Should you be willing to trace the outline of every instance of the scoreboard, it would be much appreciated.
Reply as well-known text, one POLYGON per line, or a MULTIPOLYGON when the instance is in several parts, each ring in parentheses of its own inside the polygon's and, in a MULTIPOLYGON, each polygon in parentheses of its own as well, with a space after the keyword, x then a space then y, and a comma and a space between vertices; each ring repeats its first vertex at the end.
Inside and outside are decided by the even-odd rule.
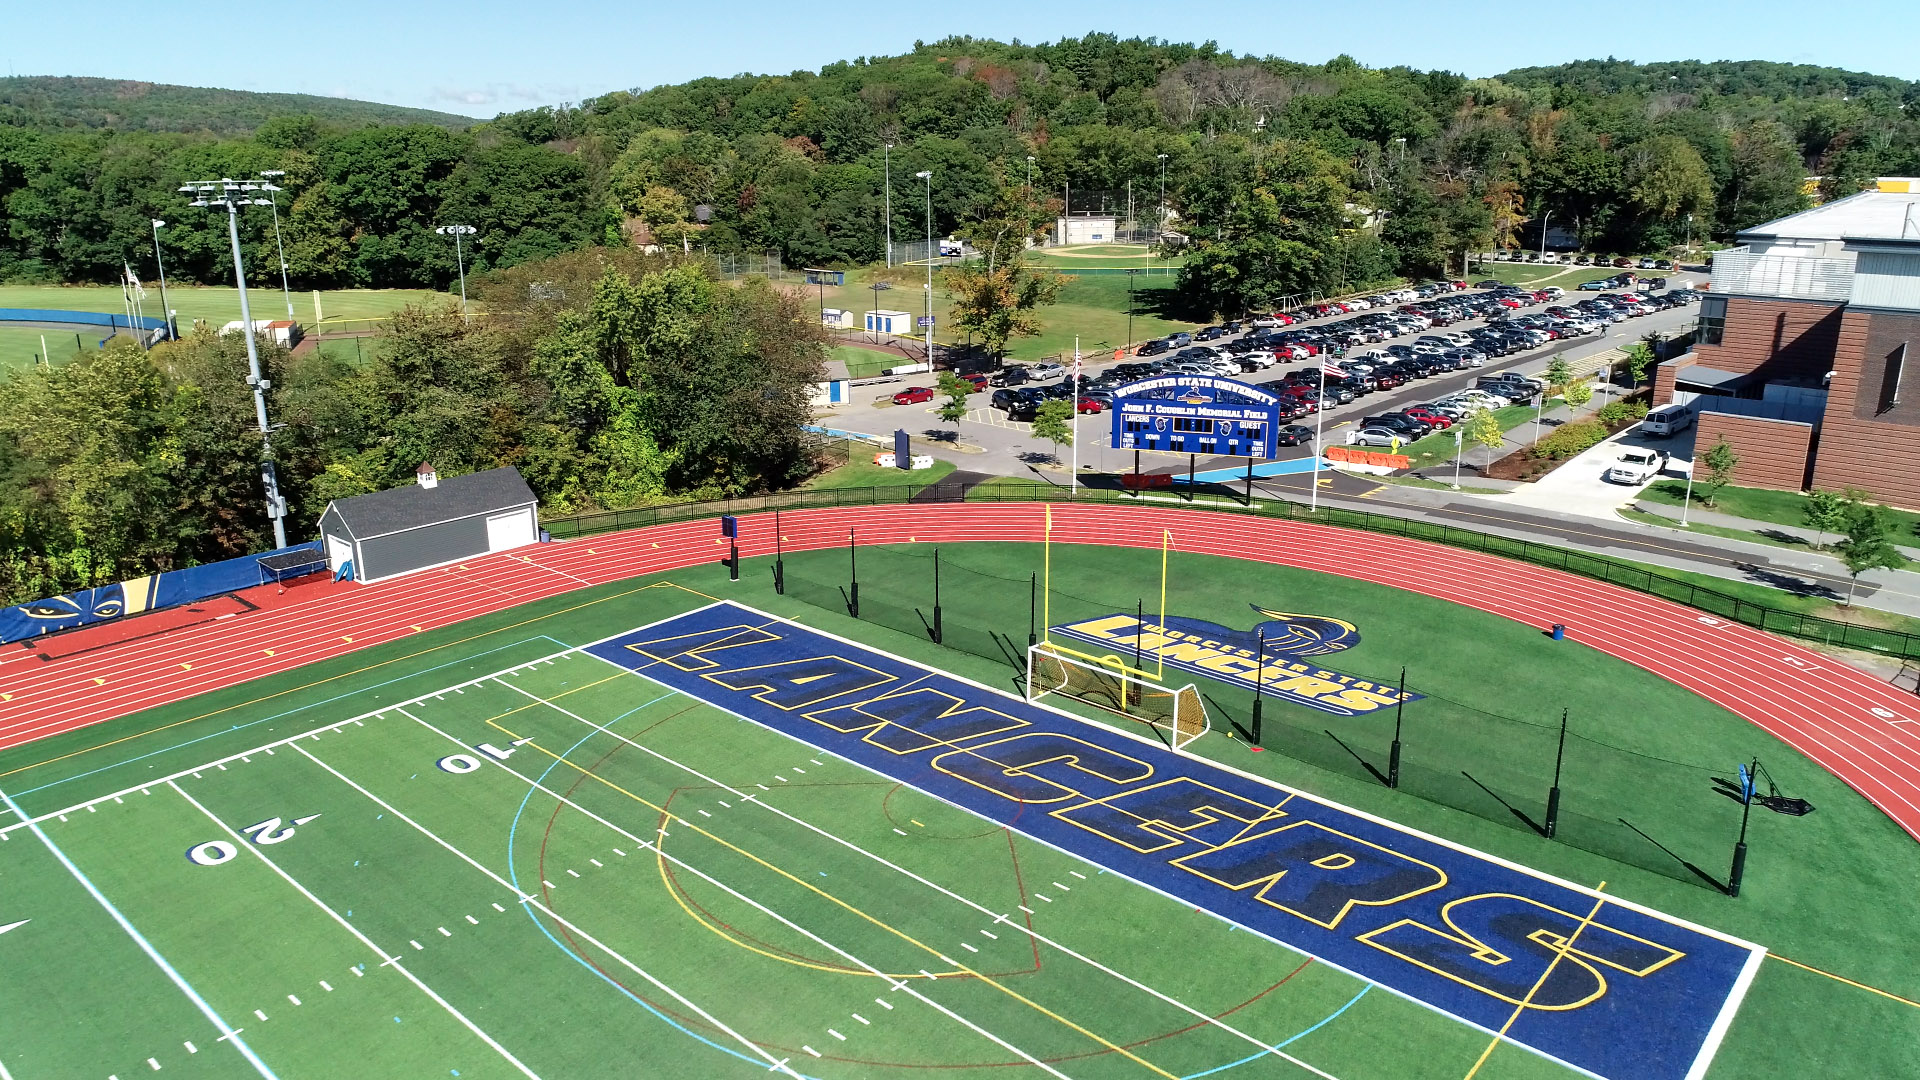
POLYGON ((1275 394, 1235 380, 1201 375, 1178 375, 1139 380, 1114 390, 1111 443, 1114 448, 1271 459, 1276 457, 1280 399, 1275 394))

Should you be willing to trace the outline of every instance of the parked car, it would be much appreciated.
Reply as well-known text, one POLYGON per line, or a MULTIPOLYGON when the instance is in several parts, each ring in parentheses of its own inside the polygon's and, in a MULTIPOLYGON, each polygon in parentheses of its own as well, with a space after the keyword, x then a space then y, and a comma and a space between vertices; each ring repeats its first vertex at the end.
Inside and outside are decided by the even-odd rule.
POLYGON ((989 380, 991 386, 998 387, 1011 387, 1024 384, 1030 381, 1027 369, 1020 365, 1010 365, 993 374, 989 380))
POLYGON ((936 393, 933 388, 915 386, 893 394, 892 400, 895 405, 904 405, 928 402, 932 400, 936 393))
POLYGON ((1028 372, 1030 379, 1037 380, 1042 380, 1061 377, 1066 374, 1065 366, 1055 363, 1039 363, 1029 367, 1028 372))
POLYGON ((1402 414, 1426 423, 1432 428, 1444 430, 1453 426, 1452 418, 1432 411, 1421 406, 1414 406, 1403 410, 1402 414))
POLYGON ((1364 418, 1359 426, 1363 427, 1374 426, 1385 427, 1403 432, 1416 439, 1432 432, 1433 426, 1425 421, 1400 413, 1392 413, 1364 418))
POLYGON ((1135 356, 1146 357, 1168 352, 1173 347, 1166 339, 1152 339, 1139 346, 1135 352, 1135 356))
POLYGON ((1686 406, 1677 404, 1663 407, 1650 412, 1641 425, 1642 434, 1652 437, 1669 437, 1691 426, 1695 420, 1694 410, 1686 406))
POLYGON ((1207 326, 1193 333, 1193 341, 1210 341, 1225 336, 1226 332, 1221 326, 1207 326))
POLYGON ((1383 426, 1365 426, 1355 429, 1349 429, 1345 436, 1346 445, 1350 445, 1393 448, 1411 441, 1404 432, 1383 426))
POLYGON ((1644 448, 1627 448, 1607 471, 1604 478, 1610 482, 1637 486, 1646 484, 1662 472, 1668 463, 1669 457, 1667 452, 1644 448))
POLYGON ((1286 425, 1276 430, 1276 437, 1277 445, 1286 447, 1311 444, 1314 438, 1313 429, 1300 425, 1286 425))

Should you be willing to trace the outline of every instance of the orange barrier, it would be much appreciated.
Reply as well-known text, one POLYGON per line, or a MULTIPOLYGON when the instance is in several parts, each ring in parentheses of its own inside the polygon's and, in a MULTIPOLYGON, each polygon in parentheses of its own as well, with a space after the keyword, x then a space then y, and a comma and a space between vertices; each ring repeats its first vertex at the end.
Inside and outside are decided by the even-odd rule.
POLYGON ((1329 460, 1402 469, 1410 467, 1410 459, 1405 455, 1379 453, 1361 449, 1339 446, 1325 448, 1325 455, 1329 460))
POLYGON ((1122 475, 1121 480, 1123 488, 1131 490, 1170 488, 1173 478, 1172 474, 1149 474, 1127 473, 1122 475))

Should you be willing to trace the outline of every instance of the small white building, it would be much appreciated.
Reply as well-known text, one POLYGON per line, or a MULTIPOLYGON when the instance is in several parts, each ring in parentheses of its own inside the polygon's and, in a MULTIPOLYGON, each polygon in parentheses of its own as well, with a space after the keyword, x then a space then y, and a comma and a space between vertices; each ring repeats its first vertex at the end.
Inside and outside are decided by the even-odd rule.
POLYGON ((825 366, 825 379, 815 384, 811 402, 816 406, 830 406, 849 402, 852 398, 850 374, 846 364, 838 360, 830 360, 825 366))
MULTIPOLYGON (((303 339, 303 331, 298 323, 288 320, 253 320, 252 327, 255 335, 287 348, 291 348, 303 339)), ((220 331, 223 336, 240 331, 244 324, 238 319, 224 325, 220 331)))
POLYGON ((432 466, 423 463, 416 471, 417 484, 331 501, 321 515, 319 527, 329 567, 336 575, 367 583, 534 543, 539 539, 536 498, 515 468, 505 467, 441 480, 432 466))
POLYGON ((823 308, 821 314, 821 321, 823 326, 834 329, 849 329, 854 325, 852 312, 846 309, 830 308, 823 308))
POLYGON ((916 332, 913 315, 907 311, 875 309, 867 311, 865 315, 865 331, 872 333, 881 333, 905 336, 913 336, 916 332))
POLYGON ((1056 219, 1055 244, 1065 246, 1088 244, 1112 243, 1116 240, 1119 218, 1114 215, 1086 214, 1073 214, 1056 219))

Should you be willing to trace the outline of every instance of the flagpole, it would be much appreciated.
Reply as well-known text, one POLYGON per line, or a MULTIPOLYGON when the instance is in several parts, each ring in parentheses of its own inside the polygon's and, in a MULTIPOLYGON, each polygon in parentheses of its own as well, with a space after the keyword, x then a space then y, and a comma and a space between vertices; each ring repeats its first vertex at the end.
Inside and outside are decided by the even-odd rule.
POLYGON ((1310 511, 1317 512, 1318 477, 1321 464, 1322 449, 1321 445, 1325 395, 1325 363, 1323 358, 1320 368, 1319 389, 1319 399, 1316 403, 1315 414, 1316 418, 1314 448, 1314 467, 1311 475, 1310 492, 1310 511))
POLYGON ((1072 459, 1070 481, 1070 499, 1077 498, 1078 452, 1079 444, 1077 428, 1078 421, 1081 372, 1081 358, 1078 335, 1075 339, 1071 392, 1072 423, 1072 459))

